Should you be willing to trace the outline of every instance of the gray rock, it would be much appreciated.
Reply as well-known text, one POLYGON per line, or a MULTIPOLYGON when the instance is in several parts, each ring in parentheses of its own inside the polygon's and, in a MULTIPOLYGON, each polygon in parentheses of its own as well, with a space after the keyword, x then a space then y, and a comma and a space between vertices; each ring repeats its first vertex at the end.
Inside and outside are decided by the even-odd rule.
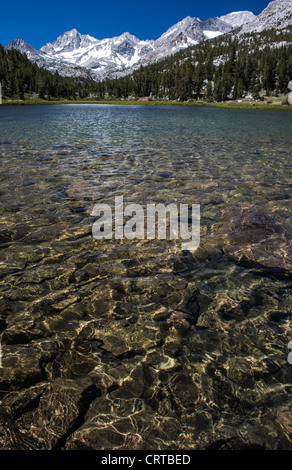
POLYGON ((267 268, 269 272, 273 272, 287 277, 291 276, 291 234, 278 222, 273 218, 265 214, 255 213, 247 213, 231 221, 231 228, 225 240, 223 248, 226 255, 241 265, 246 266, 267 268))
POLYGON ((292 80, 290 80, 287 87, 289 91, 292 91, 292 80))
MULTIPOLYGON (((292 90, 288 95, 288 102, 291 106, 292 104, 292 90)), ((291 81, 290 83, 292 83, 291 81)))

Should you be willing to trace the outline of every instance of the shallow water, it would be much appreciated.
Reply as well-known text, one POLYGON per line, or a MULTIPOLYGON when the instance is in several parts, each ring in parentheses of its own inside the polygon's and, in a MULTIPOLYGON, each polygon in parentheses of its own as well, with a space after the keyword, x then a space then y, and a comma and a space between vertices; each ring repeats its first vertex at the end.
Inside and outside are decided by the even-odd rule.
POLYGON ((45 448, 146 449, 240 448, 291 448, 291 404, 292 366, 288 362, 288 342, 292 340, 291 283, 291 113, 253 110, 231 110, 206 107, 154 106, 56 105, 58 106, 0 107, 1 196, 0 219, 0 295, 2 362, 0 385, 3 407, 28 439, 45 448), (114 196, 123 196, 125 203, 201 204, 201 244, 196 252, 182 252, 180 241, 162 240, 95 240, 92 236, 92 208, 95 203, 113 204, 114 196), (62 418, 59 423, 54 417, 56 410, 62 418))

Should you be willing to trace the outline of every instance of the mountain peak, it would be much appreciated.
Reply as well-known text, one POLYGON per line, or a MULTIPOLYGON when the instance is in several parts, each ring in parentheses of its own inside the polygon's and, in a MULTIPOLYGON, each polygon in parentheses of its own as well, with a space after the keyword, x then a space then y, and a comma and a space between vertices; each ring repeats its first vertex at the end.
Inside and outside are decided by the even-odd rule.
POLYGON ((244 11, 240 11, 232 12, 226 15, 221 16, 219 19, 229 24, 234 28, 237 28, 241 26, 254 20, 257 17, 251 12, 246 10, 244 11))
POLYGON ((128 39, 138 41, 136 40, 140 40, 135 36, 133 35, 128 32, 125 32, 119 36, 119 38, 124 39, 128 39))
POLYGON ((6 50, 15 49, 16 49, 24 53, 30 53, 34 52, 37 53, 39 52, 35 49, 23 39, 21 37, 17 37, 16 39, 12 41, 8 44, 5 47, 6 50))
POLYGON ((182 23, 186 23, 192 21, 193 19, 197 19, 199 21, 201 20, 198 18, 193 18, 189 16, 185 17, 181 22, 182 23))
POLYGON ((20 37, 17 37, 16 39, 12 41, 8 44, 7 44, 6 48, 12 48, 9 46, 13 45, 17 45, 26 44, 28 45, 28 43, 20 37))
POLYGON ((69 36, 75 36, 73 37, 80 35, 81 35, 76 28, 73 28, 73 29, 66 32, 61 35, 62 36, 66 35, 69 36))
POLYGON ((49 54, 53 54, 56 52, 61 50, 69 52, 75 49, 80 47, 82 40, 82 35, 78 32, 76 28, 65 32, 61 35, 52 43, 48 43, 40 49, 41 51, 49 54))

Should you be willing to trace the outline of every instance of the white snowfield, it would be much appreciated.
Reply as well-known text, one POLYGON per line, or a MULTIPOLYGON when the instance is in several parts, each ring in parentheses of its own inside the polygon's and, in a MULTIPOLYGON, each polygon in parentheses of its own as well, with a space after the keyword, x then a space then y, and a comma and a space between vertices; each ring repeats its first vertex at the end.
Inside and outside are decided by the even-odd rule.
POLYGON ((206 36, 211 39, 216 37, 222 35, 223 33, 219 31, 212 31, 204 30, 204 32, 205 36, 206 36))

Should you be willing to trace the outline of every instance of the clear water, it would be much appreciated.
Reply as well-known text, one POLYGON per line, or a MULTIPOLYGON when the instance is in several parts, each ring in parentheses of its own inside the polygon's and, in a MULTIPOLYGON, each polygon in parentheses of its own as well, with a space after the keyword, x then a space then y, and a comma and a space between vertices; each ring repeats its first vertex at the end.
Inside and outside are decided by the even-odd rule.
MULTIPOLYGON (((154 106, 57 105, 55 106, 0 107, 1 196, 0 219, 0 288, 1 338, 3 357, 0 384, 3 406, 7 408, 38 385, 63 381, 64 385, 87 378, 99 392, 89 404, 80 426, 66 434, 64 448, 87 448, 188 449, 226 446, 272 448, 291 448, 291 389, 292 367, 288 362, 288 342, 292 340, 291 309, 291 137, 292 112, 217 109, 212 107, 154 106), (126 203, 184 203, 201 205, 201 244, 196 252, 181 252, 180 243, 167 240, 97 241, 92 236, 92 207, 97 202, 113 203, 114 197, 123 195, 126 203)), ((22 431, 41 440, 48 449, 62 444, 44 437, 44 423, 48 435, 54 435, 56 423, 44 417, 38 407, 17 413, 16 422, 22 431)))

